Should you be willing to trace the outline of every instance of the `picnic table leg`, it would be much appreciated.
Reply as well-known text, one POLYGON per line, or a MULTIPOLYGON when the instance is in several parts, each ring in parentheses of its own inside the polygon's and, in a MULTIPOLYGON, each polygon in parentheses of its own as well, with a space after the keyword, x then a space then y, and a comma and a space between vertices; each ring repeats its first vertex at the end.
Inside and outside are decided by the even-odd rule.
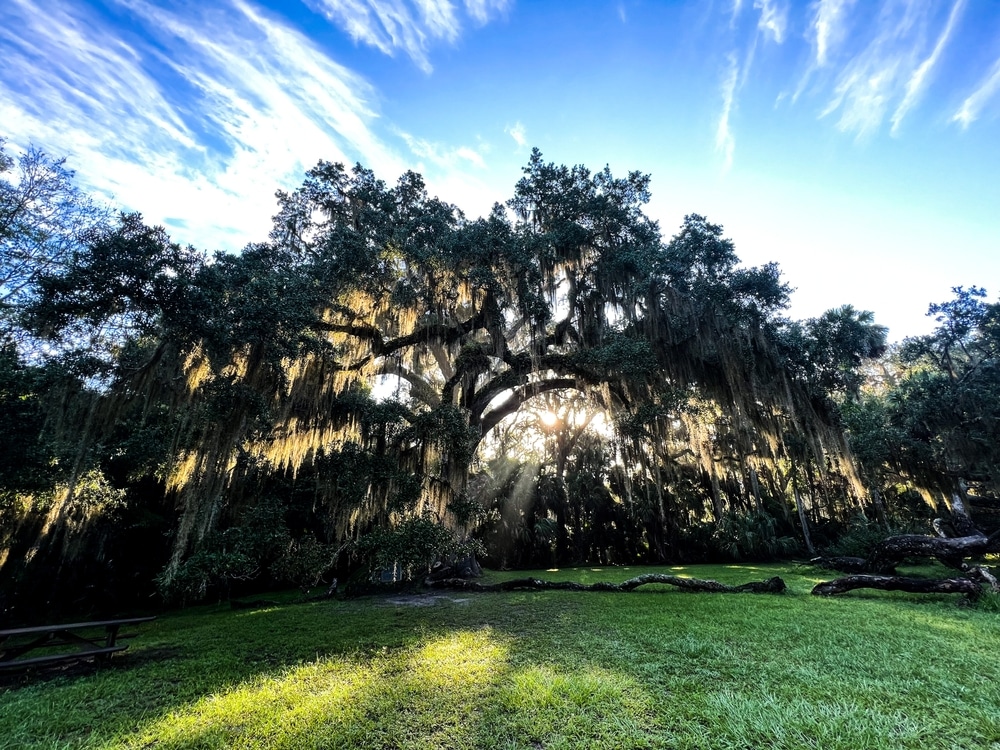
MULTIPOLYGON (((110 624, 106 626, 106 633, 105 646, 110 648, 115 646, 118 632, 121 624, 110 624)), ((95 661, 101 664, 109 664, 111 659, 112 653, 104 653, 96 656, 95 661)))
POLYGON ((108 647, 112 647, 116 645, 116 640, 120 626, 120 624, 111 624, 106 626, 106 641, 105 645, 108 647))

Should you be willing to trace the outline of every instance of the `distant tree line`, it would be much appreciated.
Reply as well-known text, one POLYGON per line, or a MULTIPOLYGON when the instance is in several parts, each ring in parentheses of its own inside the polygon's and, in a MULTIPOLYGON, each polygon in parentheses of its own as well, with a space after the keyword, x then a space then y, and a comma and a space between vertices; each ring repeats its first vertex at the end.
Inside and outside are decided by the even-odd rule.
POLYGON ((320 162, 293 193, 280 191, 271 235, 233 255, 182 247, 137 214, 116 214, 79 191, 64 163, 33 147, 15 158, 0 150, 0 619, 17 620, 28 607, 111 610, 159 595, 182 602, 289 582, 309 589, 334 575, 361 585, 381 570, 419 577, 433 565, 477 558, 499 566, 769 559, 824 550, 853 554, 892 531, 948 522, 955 501, 989 514, 1000 477, 1000 308, 978 287, 956 288, 953 300, 931 306, 936 332, 888 349, 885 328, 849 304, 803 322, 785 317, 790 291, 775 264, 744 268, 720 226, 693 214, 668 241, 645 212, 650 177, 550 164, 534 151, 509 201, 476 220, 428 194, 420 176, 408 171, 391 187, 363 168, 320 162))

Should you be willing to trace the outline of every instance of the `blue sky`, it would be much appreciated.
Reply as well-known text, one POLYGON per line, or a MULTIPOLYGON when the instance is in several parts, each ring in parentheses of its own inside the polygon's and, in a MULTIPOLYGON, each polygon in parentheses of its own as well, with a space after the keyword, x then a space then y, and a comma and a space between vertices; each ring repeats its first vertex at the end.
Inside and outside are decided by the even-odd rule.
POLYGON ((985 285, 992 300, 1000 290, 1000 6, 995 0, 751 0, 664 2, 633 0, 203 0, 196 2, 129 0, 3 0, 0 7, 0 129, 15 149, 32 142, 68 159, 84 185, 166 227, 177 240, 210 250, 233 249, 266 237, 277 187, 293 187, 319 158, 363 163, 391 183, 406 168, 423 172, 431 190, 475 217, 509 196, 533 145, 555 162, 651 173, 653 197, 649 210, 669 238, 686 213, 700 213, 725 226, 745 263, 779 262, 795 292, 790 314, 801 319, 845 303, 874 311, 894 339, 930 330, 927 303, 949 299, 951 286, 985 285))

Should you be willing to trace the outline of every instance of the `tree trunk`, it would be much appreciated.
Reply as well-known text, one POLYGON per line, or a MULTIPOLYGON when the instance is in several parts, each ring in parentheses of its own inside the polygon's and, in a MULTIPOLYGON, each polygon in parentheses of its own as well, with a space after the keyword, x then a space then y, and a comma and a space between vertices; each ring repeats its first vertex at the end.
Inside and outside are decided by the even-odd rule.
POLYGON ((435 580, 468 579, 482 576, 482 570, 474 554, 470 554, 465 557, 452 560, 447 563, 437 562, 427 577, 428 581, 435 580))
POLYGON ((888 531, 890 527, 885 506, 880 493, 874 485, 870 493, 876 516, 881 526, 888 531))
POLYGON ((895 568, 907 557, 935 558, 947 566, 965 572, 968 567, 964 561, 967 557, 1000 551, 1000 532, 988 537, 981 534, 956 538, 922 535, 900 535, 887 538, 877 545, 867 559, 852 557, 816 557, 809 562, 815 566, 839 571, 890 575, 895 573, 895 568))
POLYGON ((816 550, 812 542, 805 510, 802 499, 797 486, 797 482, 793 477, 792 481, 794 497, 806 547, 810 555, 815 555, 816 550))
POLYGON ((764 511, 763 504, 761 500, 759 485, 757 474, 754 468, 750 467, 748 470, 748 475, 751 487, 755 508, 758 513, 763 513, 764 511))
POLYGON ((721 522, 724 512, 719 481, 714 462, 714 460, 712 466, 710 473, 710 478, 713 506, 713 510, 715 517, 715 523, 718 524, 721 522))
POLYGON ((966 508, 965 500, 966 498, 966 488, 964 483, 960 479, 956 484, 956 490, 952 493, 951 500, 952 523, 956 531, 959 536, 972 536, 981 533, 974 524, 966 508))

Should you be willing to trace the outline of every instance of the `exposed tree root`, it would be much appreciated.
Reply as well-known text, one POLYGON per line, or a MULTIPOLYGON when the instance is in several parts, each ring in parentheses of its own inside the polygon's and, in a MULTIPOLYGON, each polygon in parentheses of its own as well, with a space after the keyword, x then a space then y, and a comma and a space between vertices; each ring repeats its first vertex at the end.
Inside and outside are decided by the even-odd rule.
POLYGON ((687 591, 720 593, 781 593, 787 589, 784 581, 779 577, 732 586, 712 580, 686 578, 660 574, 644 574, 620 583, 600 582, 588 584, 546 581, 534 578, 515 579, 491 584, 485 584, 458 578, 452 578, 434 581, 429 579, 424 584, 432 588, 480 592, 495 592, 521 590, 556 590, 614 592, 630 592, 641 586, 649 584, 665 584, 677 587, 687 591))

